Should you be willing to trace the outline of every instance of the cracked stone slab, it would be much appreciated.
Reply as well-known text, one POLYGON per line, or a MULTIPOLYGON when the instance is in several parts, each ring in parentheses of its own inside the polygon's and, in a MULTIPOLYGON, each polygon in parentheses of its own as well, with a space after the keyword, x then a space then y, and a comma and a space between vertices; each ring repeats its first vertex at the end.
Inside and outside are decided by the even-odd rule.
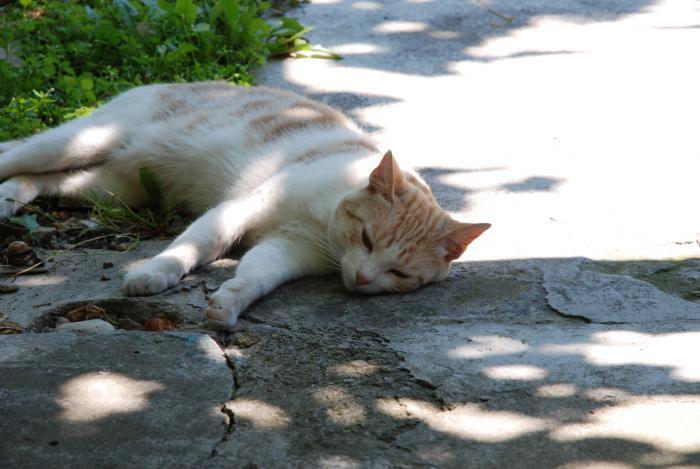
POLYGON ((285 327, 317 327, 329 324, 379 328, 393 326, 398 322, 407 324, 429 322, 435 324, 458 324, 491 320, 496 317, 503 321, 519 323, 539 322, 562 322, 562 319, 552 313, 545 303, 539 264, 532 261, 511 260, 487 262, 466 262, 454 264, 448 279, 405 294, 365 295, 353 294, 344 289, 338 277, 332 276, 306 279, 283 286, 254 304, 243 316, 254 321, 285 327))
POLYGON ((428 325, 406 328, 399 326, 382 332, 390 348, 405 360, 403 366, 418 380, 429 383, 434 389, 434 401, 402 396, 380 400, 374 404, 380 412, 404 422, 419 422, 396 436, 396 444, 411 449, 420 461, 446 467, 460 467, 461 461, 472 461, 471 466, 558 467, 587 455, 606 461, 655 461, 652 465, 665 461, 693 464, 700 463, 700 437, 694 427, 700 412, 700 397, 697 393, 700 371, 696 357, 700 354, 700 325, 695 321, 623 329, 610 325, 571 323, 565 326, 550 324, 516 325, 500 324, 474 324, 457 327, 428 325))
POLYGON ((231 373, 221 349, 207 335, 192 333, 153 333, 131 332, 100 336, 83 336, 73 333, 28 334, 3 337, 0 342, 0 451, 4 467, 195 467, 210 456, 212 449, 225 433, 225 417, 219 410, 230 396, 233 383, 231 373))
MULTIPOLYGON (((69 252, 45 264, 49 271, 45 274, 20 276, 13 283, 20 288, 14 293, 0 296, 0 313, 7 313, 7 320, 15 322, 25 327, 31 326, 41 316, 61 309, 62 305, 97 300, 113 300, 125 298, 121 291, 123 276, 130 268, 159 253, 168 245, 170 241, 145 241, 138 244, 136 248, 125 253, 103 250, 86 249, 79 252, 69 252), (113 267, 103 268, 104 263, 112 263, 113 267), (103 274, 107 276, 107 280, 102 279, 103 274)), ((152 303, 172 305, 185 316, 186 323, 203 324, 202 312, 207 306, 207 293, 202 286, 208 291, 214 290, 234 274, 236 262, 229 259, 223 259, 196 270, 186 277, 176 287, 146 298, 137 298, 128 301, 142 302, 145 309, 152 303)))
POLYGON ((407 423, 378 412, 374 403, 397 394, 440 405, 433 400, 433 390, 416 383, 414 378, 402 365, 402 358, 387 347, 387 341, 379 334, 361 327, 353 328, 327 325, 321 328, 277 329, 258 325, 251 328, 262 340, 251 347, 242 349, 231 347, 226 351, 235 368, 239 386, 235 398, 226 405, 234 415, 233 432, 216 447, 215 456, 206 462, 205 467, 409 467, 415 459, 410 452, 398 451, 392 441, 407 427, 407 423))
POLYGON ((405 359, 405 366, 414 376, 431 384, 446 402, 475 402, 492 399, 504 394, 527 393, 553 397, 575 395, 585 396, 597 390, 613 388, 626 395, 653 394, 694 394, 700 381, 700 366, 696 358, 700 353, 700 322, 676 322, 671 325, 652 325, 620 328, 610 325, 573 323, 565 324, 536 324, 526 325, 487 323, 457 327, 429 325, 408 328, 396 327, 382 332, 389 341, 389 346, 405 359))
POLYGON ((660 290, 652 284, 636 279, 630 276, 606 273, 584 268, 588 263, 584 258, 542 263, 544 285, 547 291, 547 300, 550 306, 562 314, 574 317, 582 317, 596 323, 637 323, 700 319, 700 303, 685 300, 660 290))

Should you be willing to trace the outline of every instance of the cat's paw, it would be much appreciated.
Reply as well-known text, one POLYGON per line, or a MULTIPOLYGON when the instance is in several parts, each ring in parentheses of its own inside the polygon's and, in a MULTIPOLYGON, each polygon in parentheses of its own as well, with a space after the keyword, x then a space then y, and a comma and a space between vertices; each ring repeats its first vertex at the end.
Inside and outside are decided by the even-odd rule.
POLYGON ((156 257, 142 265, 133 269, 126 274, 123 285, 123 290, 126 295, 131 296, 146 296, 155 294, 177 284, 183 274, 179 265, 174 261, 167 259, 160 259, 156 257))
POLYGON ((0 219, 7 218, 11 217, 17 210, 17 204, 7 201, 0 193, 0 219))
POLYGON ((7 218, 15 214, 15 212, 22 206, 18 203, 6 199, 17 199, 18 197, 16 185, 13 181, 4 181, 0 186, 0 219, 7 218))
POLYGON ((225 330, 233 328, 237 321, 239 312, 231 295, 217 292, 210 298, 208 307, 204 313, 208 323, 209 328, 217 330, 225 330))

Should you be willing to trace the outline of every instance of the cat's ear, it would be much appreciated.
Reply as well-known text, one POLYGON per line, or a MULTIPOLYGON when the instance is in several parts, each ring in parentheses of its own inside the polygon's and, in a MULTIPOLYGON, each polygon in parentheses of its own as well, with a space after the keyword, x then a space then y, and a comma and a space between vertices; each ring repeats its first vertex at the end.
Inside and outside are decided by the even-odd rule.
POLYGON ((445 237, 443 238, 442 243, 445 249, 445 260, 449 262, 459 258, 465 250, 469 244, 489 228, 492 226, 488 223, 480 223, 476 224, 464 223, 453 221, 451 227, 445 237))
POLYGON ((398 165, 393 157, 391 151, 387 151, 380 163, 371 173, 369 179, 369 187, 370 191, 376 192, 381 194, 391 202, 395 201, 395 196, 403 191, 405 187, 406 181, 404 176, 398 165))

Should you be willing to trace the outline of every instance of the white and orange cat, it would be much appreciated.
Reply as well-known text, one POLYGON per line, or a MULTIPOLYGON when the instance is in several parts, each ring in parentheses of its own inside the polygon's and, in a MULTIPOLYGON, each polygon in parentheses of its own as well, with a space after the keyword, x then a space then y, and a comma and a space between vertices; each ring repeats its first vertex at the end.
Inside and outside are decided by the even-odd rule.
POLYGON ((409 291, 447 277, 450 262, 491 225, 458 223, 439 207, 427 184, 414 172, 400 169, 390 152, 383 154, 350 120, 336 110, 292 93, 274 89, 236 87, 220 81, 187 84, 142 86, 123 93, 90 115, 24 140, 0 143, 0 208, 0 218, 12 215, 19 206, 6 198, 28 203, 41 194, 75 198, 95 190, 111 191, 130 204, 138 205, 149 199, 139 179, 139 168, 148 167, 155 173, 167 204, 182 204, 201 216, 165 250, 127 274, 122 288, 127 295, 151 295, 174 285, 191 270, 220 256, 243 238, 253 246, 241 259, 233 278, 220 286, 205 313, 211 327, 229 329, 250 304, 283 283, 304 276, 340 270, 343 283, 349 290, 365 293, 409 291))

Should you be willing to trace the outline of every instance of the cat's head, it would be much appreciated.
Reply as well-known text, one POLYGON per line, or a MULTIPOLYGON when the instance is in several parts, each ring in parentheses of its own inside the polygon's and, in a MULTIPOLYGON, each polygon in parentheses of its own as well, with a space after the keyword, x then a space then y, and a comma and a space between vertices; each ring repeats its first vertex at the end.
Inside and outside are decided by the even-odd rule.
POLYGON ((401 171, 391 153, 387 151, 379 165, 369 175, 368 185, 349 194, 337 206, 331 226, 331 237, 342 253, 341 264, 343 283, 349 290, 366 293, 410 291, 432 282, 443 280, 448 274, 450 262, 460 257, 469 244, 492 225, 486 223, 472 224, 457 222, 439 207, 428 186, 413 174, 401 171))

